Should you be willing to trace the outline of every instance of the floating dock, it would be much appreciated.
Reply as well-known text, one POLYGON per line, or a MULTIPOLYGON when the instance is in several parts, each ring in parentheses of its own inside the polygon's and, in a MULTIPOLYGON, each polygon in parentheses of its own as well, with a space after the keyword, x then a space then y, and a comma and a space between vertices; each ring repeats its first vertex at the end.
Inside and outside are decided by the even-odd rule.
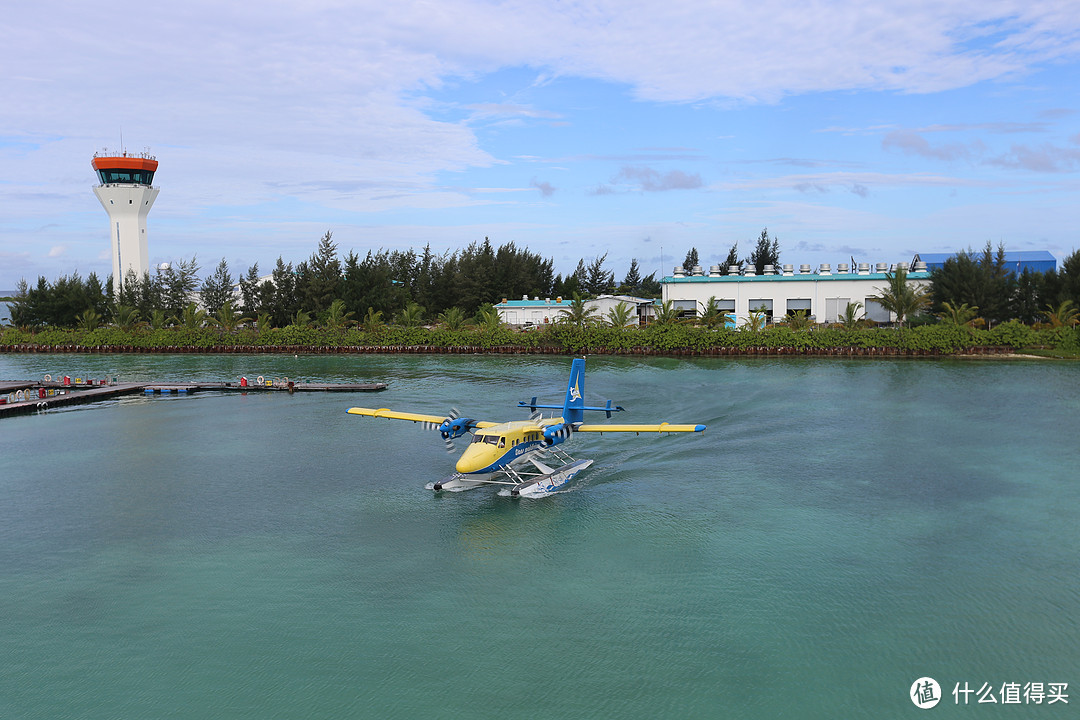
POLYGON ((200 391, 276 392, 375 392, 387 389, 386 383, 315 383, 290 381, 286 378, 248 382, 245 378, 238 382, 126 382, 87 380, 66 378, 65 381, 0 381, 0 417, 75 404, 98 401, 120 396, 140 393, 150 395, 188 394, 200 391))

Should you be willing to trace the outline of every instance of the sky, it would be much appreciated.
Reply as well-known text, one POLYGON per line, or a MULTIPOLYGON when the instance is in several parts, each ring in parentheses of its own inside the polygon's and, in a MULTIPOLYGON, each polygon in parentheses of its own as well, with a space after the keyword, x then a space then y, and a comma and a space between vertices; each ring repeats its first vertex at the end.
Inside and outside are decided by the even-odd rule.
POLYGON ((782 263, 901 262, 920 252, 948 252, 1003 243, 1007 250, 1050 250, 1060 261, 1080 246, 1080 2, 1073 0, 704 1, 692 0, 441 0, 261 2, 95 3, 41 1, 9 4, 0 22, 0 289, 70 274, 107 276, 111 269, 108 218, 93 194, 92 155, 104 151, 152 152, 160 164, 153 183, 161 189, 148 221, 151 264, 195 257, 207 276, 223 257, 235 277, 256 263, 267 274, 279 257, 294 263, 310 257, 328 230, 342 254, 380 249, 454 251, 488 237, 495 246, 510 242, 551 259, 558 274, 603 255, 618 280, 636 258, 644 274, 668 275, 694 246, 704 267, 724 261, 733 243, 745 258, 764 228, 779 241, 782 263))

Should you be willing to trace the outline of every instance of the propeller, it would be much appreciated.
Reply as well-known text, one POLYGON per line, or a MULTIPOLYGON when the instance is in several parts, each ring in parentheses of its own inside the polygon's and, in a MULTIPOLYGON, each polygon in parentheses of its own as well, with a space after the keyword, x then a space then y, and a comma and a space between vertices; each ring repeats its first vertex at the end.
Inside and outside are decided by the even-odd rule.
POLYGON ((443 438, 446 446, 447 453, 453 453, 455 449, 453 439, 466 433, 470 428, 471 419, 465 418, 460 418, 460 414, 458 408, 451 408, 447 416, 441 423, 427 422, 422 423, 425 429, 439 431, 443 438))

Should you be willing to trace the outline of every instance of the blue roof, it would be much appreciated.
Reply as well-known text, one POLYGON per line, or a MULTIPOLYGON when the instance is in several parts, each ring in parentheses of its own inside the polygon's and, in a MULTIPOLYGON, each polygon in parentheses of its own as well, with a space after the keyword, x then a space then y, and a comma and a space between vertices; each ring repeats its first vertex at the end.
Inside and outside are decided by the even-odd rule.
MULTIPOLYGON (((667 276, 662 279, 662 283, 675 283, 690 282, 694 283, 707 282, 775 282, 816 281, 837 281, 868 280, 887 281, 887 273, 877 273, 859 274, 849 273, 822 275, 818 273, 785 275, 754 275, 750 276, 738 275, 711 276, 705 275, 679 277, 667 276)), ((929 278, 929 272, 917 272, 908 270, 907 278, 912 280, 929 278)))
MULTIPOLYGON (((1045 272, 1051 270, 1056 270, 1056 259, 1049 251, 1038 250, 1036 251, 1005 251, 1004 258, 1006 267, 1013 272, 1020 273, 1027 269, 1037 272, 1045 272)), ((920 253, 915 256, 915 261, 924 261, 929 268, 941 267, 949 259, 955 257, 958 253, 920 253)), ((981 253, 977 253, 975 257, 981 257, 981 253)))

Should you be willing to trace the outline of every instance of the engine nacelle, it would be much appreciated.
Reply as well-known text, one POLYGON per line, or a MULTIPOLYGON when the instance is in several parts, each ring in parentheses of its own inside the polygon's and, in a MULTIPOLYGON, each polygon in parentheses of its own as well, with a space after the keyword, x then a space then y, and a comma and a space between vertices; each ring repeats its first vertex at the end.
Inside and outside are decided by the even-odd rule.
POLYGON ((468 432, 470 428, 475 422, 473 419, 467 418, 446 419, 438 428, 443 438, 448 439, 455 439, 462 436, 468 432))
POLYGON ((543 435, 545 445, 550 446, 560 444, 569 438, 573 430, 572 426, 565 423, 560 423, 544 428, 543 435))

